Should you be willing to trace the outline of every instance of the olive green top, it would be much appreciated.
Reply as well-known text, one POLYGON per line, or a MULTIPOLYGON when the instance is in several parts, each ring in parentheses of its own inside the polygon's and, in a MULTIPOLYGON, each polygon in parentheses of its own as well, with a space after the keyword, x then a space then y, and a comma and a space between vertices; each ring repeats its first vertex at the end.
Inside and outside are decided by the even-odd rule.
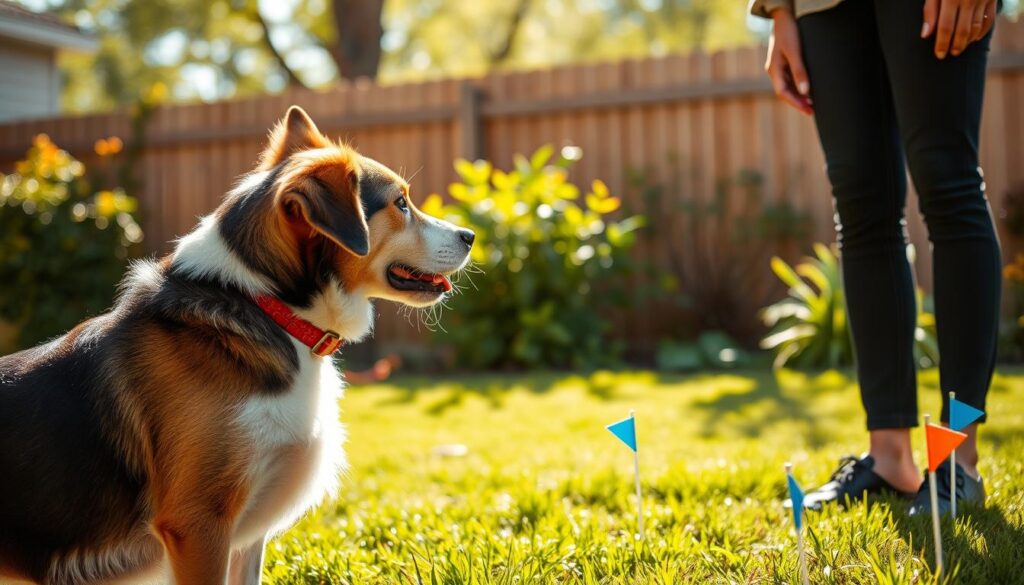
POLYGON ((767 18, 774 9, 781 7, 788 7, 798 18, 810 13, 822 11, 834 7, 843 0, 750 0, 750 10, 751 14, 767 18))

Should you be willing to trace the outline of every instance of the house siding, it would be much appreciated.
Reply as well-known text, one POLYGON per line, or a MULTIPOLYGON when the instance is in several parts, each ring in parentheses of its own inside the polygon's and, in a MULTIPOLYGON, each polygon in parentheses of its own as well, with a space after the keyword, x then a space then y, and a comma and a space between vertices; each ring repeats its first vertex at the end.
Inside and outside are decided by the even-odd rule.
POLYGON ((59 113, 60 76, 57 69, 54 49, 13 42, 9 39, 0 39, 0 120, 7 120, 42 117, 59 113))

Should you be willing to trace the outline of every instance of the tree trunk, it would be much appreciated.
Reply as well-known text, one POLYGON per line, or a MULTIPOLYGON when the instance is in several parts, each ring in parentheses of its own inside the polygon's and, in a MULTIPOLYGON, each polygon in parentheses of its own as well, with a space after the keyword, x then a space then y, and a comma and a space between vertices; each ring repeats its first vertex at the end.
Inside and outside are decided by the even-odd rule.
POLYGON ((332 0, 334 21, 337 35, 337 40, 334 46, 328 49, 337 67, 340 77, 352 80, 359 78, 376 79, 381 57, 381 38, 383 33, 382 16, 384 0, 332 0))

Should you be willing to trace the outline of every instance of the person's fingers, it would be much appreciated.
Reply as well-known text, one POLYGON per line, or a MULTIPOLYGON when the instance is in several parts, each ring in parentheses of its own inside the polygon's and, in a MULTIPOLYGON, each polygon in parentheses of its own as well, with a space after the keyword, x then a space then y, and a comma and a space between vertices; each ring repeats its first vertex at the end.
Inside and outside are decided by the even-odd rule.
POLYGON ((787 74, 785 66, 780 65, 781 59, 777 59, 769 68, 768 73, 775 94, 780 100, 789 105, 802 112, 809 113, 805 99, 801 98, 794 90, 787 74))
POLYGON ((953 56, 957 56, 962 53, 969 43, 972 37, 972 22, 974 9, 974 5, 969 1, 960 5, 952 43, 951 52, 953 56))
MULTIPOLYGON (((783 84, 782 99, 801 112, 810 115, 813 111, 810 98, 798 86, 793 73, 792 63, 787 60, 782 71, 784 83, 783 84)), ((809 93, 809 86, 806 91, 809 93)))
POLYGON ((773 88, 774 92, 777 97, 782 98, 787 86, 787 81, 781 67, 776 62, 769 66, 769 67, 767 72, 773 88))
POLYGON ((994 26, 997 15, 998 8, 996 0, 989 0, 986 5, 983 22, 983 26, 979 38, 982 38, 990 32, 994 26))
POLYGON ((938 14, 938 10, 939 0, 926 0, 923 9, 923 22, 921 32, 921 38, 926 38, 934 32, 938 14))
POLYGON ((810 84, 808 75, 800 54, 788 54, 786 55, 790 73, 795 86, 798 92, 804 96, 809 96, 810 90, 810 84))
POLYGON ((779 96, 784 102, 801 112, 805 114, 809 114, 813 113, 813 108, 807 99, 799 95, 791 87, 786 87, 779 96))
POLYGON ((973 42, 979 40, 984 36, 982 32, 984 28, 985 13, 986 11, 988 2, 983 0, 974 6, 971 22, 970 35, 969 42, 973 42))
POLYGON ((941 59, 945 58, 949 50, 952 39, 955 29, 957 10, 957 5, 951 1, 945 1, 940 4, 938 19, 936 27, 936 36, 934 52, 937 58, 941 59))

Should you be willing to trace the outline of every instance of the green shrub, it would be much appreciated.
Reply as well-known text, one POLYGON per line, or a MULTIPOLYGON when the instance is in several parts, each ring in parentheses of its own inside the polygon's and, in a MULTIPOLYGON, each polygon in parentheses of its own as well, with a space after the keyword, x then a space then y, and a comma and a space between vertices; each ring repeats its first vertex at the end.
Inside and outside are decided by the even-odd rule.
POLYGON ((710 330, 700 334, 695 341, 687 341, 663 340, 659 343, 655 358, 656 367, 662 371, 694 371, 706 369, 725 369, 749 366, 752 362, 752 356, 727 334, 718 330, 710 330))
MULTIPOLYGON (((772 271, 789 287, 789 297, 762 310, 761 315, 765 325, 771 328, 770 334, 761 341, 761 348, 776 351, 775 367, 787 366, 801 368, 845 367, 853 364, 854 354, 845 308, 844 294, 838 258, 831 248, 820 243, 814 245, 815 257, 805 259, 794 268, 778 257, 771 258, 772 271)), ((915 333, 915 357, 920 365, 926 367, 938 363, 938 349, 935 337, 934 316, 926 311, 922 292, 917 290, 917 329, 915 333)))
POLYGON ((454 167, 462 180, 448 188, 453 203, 445 206, 438 195, 432 195, 422 206, 425 211, 474 230, 478 236, 471 256, 480 273, 471 275, 473 283, 463 282, 463 294, 453 300, 455 308, 439 335, 457 351, 460 365, 475 367, 516 366, 586 367, 599 364, 613 353, 604 337, 609 327, 604 308, 625 302, 622 277, 629 268, 625 252, 634 244, 635 232, 644 222, 638 215, 612 222, 609 215, 620 207, 620 200, 610 195, 605 184, 596 180, 586 195, 568 180, 568 169, 579 154, 574 147, 553 158, 553 148, 545 145, 528 160, 517 155, 514 170, 505 173, 485 161, 457 161, 454 167))
MULTIPOLYGON (((35 138, 26 159, 17 163, 15 173, 0 176, 0 296, 0 319, 14 328, 13 348, 30 346, 65 331, 87 316, 98 314, 111 305, 115 285, 122 276, 133 246, 142 240, 142 232, 135 220, 136 201, 119 189, 92 191, 86 178, 84 165, 51 142, 45 134, 35 138)), ((113 154, 107 141, 102 141, 105 150, 101 155, 113 154)))

